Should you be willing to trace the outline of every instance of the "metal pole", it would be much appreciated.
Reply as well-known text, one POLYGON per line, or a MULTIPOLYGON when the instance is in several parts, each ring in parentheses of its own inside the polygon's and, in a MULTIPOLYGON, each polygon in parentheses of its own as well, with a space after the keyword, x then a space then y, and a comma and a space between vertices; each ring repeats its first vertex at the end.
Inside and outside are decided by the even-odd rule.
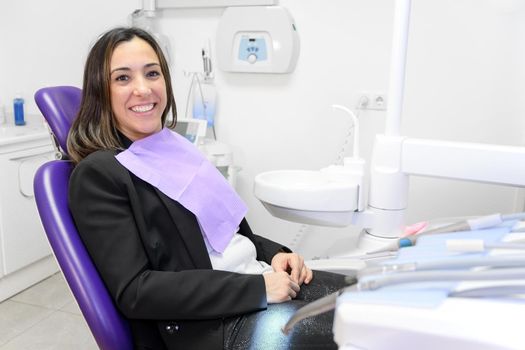
POLYGON ((408 40, 411 0, 396 0, 395 6, 395 10, 390 69, 388 96, 389 101, 387 110, 385 132, 385 136, 400 136, 401 120, 401 116, 403 103, 405 76, 406 57, 408 40))

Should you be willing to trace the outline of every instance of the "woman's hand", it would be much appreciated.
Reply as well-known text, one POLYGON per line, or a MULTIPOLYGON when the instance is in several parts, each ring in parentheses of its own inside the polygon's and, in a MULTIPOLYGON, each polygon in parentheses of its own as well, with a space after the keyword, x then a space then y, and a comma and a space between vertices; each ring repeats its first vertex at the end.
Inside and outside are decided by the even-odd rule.
POLYGON ((308 284, 312 280, 313 276, 312 270, 307 267, 304 263, 304 259, 299 255, 295 253, 277 253, 273 258, 271 263, 272 268, 277 272, 283 272, 289 273, 291 279, 300 286, 303 283, 308 284))
POLYGON ((267 301, 269 304, 274 303, 278 303, 290 300, 293 298, 295 298, 300 289, 299 285, 291 279, 287 272, 282 271, 280 272, 272 272, 264 273, 263 275, 265 283, 267 301))

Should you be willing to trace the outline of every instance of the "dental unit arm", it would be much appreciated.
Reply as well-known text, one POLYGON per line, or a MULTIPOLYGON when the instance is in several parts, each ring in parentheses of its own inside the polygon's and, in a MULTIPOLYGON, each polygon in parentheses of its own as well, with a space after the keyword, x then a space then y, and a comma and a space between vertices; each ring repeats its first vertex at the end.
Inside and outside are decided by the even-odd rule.
POLYGON ((525 147, 458 142, 402 137, 400 133, 411 0, 396 0, 394 29, 388 93, 389 105, 387 110, 385 132, 376 136, 372 157, 369 184, 368 203, 365 210, 362 189, 364 178, 363 163, 356 172, 356 163, 346 157, 344 166, 332 171, 331 177, 324 175, 326 169, 317 172, 287 171, 277 171, 260 174, 255 179, 254 193, 273 215, 287 220, 320 225, 341 227, 352 225, 364 228, 366 233, 360 237, 358 252, 372 250, 401 235, 405 223, 404 219, 408 200, 409 176, 416 175, 525 187, 525 147), (348 197, 342 199, 343 193, 348 197))
MULTIPOLYGON (((371 221, 362 223, 372 235, 381 237, 394 238, 400 236, 408 198, 408 176, 413 175, 418 175, 514 186, 525 186, 525 147, 455 142, 406 138, 383 135, 377 135, 372 161, 368 210, 372 212, 371 221)), ((359 213, 354 221, 359 224, 359 213)))

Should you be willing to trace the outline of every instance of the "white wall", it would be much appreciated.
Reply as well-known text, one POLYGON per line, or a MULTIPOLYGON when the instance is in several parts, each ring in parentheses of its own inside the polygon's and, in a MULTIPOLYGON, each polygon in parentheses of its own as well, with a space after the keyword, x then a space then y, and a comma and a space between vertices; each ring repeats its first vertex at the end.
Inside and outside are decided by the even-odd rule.
POLYGON ((83 67, 90 44, 96 40, 97 36, 109 27, 126 24, 128 15, 140 4, 140 0, 130 1, 105 1, 22 0, 16 1, 2 2, 2 8, 0 12, 0 75, 0 100, 7 105, 17 92, 21 92, 27 103, 27 113, 38 113, 33 100, 34 93, 39 87, 57 85, 70 85, 81 86, 83 67))
MULTIPOLYGON (((248 218, 256 232, 291 245, 308 256, 339 252, 350 244, 349 233, 358 230, 305 227, 271 217, 252 195, 253 177, 260 172, 276 169, 317 169, 332 163, 339 151, 350 122, 342 115, 333 113, 329 105, 336 103, 354 107, 360 91, 387 91, 393 9, 393 0, 281 0, 280 4, 288 8, 295 19, 301 41, 301 54, 294 74, 280 75, 233 74, 216 71, 215 82, 218 88, 217 132, 219 139, 233 146, 237 163, 243 168, 238 180, 238 190, 250 207, 248 218)), ((524 145, 524 63, 525 53, 523 40, 525 12, 518 1, 474 0, 414 0, 410 38, 405 106, 402 133, 409 136, 517 145, 524 145)), ((17 91, 23 91, 28 101, 28 112, 37 111, 30 98, 37 88, 47 85, 81 85, 82 68, 89 45, 105 29, 124 23, 140 1, 119 0, 103 1, 18 0, 4 3, 0 12, 0 100, 10 100, 17 91)), ((521 192, 516 189, 425 178, 412 178, 407 222, 446 216, 489 214, 496 211, 509 212, 522 208, 521 192)), ((174 59, 172 70, 179 115, 184 113, 189 80, 183 72, 201 70, 200 49, 208 40, 215 41, 215 31, 222 9, 164 10, 158 21, 159 29, 170 37, 174 59)), ((361 149, 365 158, 370 159, 373 135, 383 130, 384 112, 367 111, 360 114, 362 129, 361 149)))
MULTIPOLYGON (((523 145, 525 140, 523 114, 525 110, 521 102, 525 96, 523 88, 523 27, 521 23, 525 17, 523 6, 520 1, 466 0, 458 1, 448 0, 444 1, 416 0, 414 4, 413 19, 407 74, 407 89, 403 129, 404 135, 452 140, 515 145, 523 145)), ((507 187, 420 178, 412 178, 411 183, 410 212, 409 217, 416 219, 432 216, 473 215, 502 211, 523 210, 523 192, 507 187)))

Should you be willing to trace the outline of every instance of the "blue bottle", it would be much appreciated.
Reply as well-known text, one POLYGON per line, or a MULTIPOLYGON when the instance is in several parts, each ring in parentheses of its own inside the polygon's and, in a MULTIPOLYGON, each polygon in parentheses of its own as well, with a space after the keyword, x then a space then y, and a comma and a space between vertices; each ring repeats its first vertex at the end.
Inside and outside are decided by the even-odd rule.
POLYGON ((25 123, 24 114, 24 100, 21 96, 17 96, 13 101, 14 111, 14 117, 15 125, 21 126, 27 124, 25 123))

